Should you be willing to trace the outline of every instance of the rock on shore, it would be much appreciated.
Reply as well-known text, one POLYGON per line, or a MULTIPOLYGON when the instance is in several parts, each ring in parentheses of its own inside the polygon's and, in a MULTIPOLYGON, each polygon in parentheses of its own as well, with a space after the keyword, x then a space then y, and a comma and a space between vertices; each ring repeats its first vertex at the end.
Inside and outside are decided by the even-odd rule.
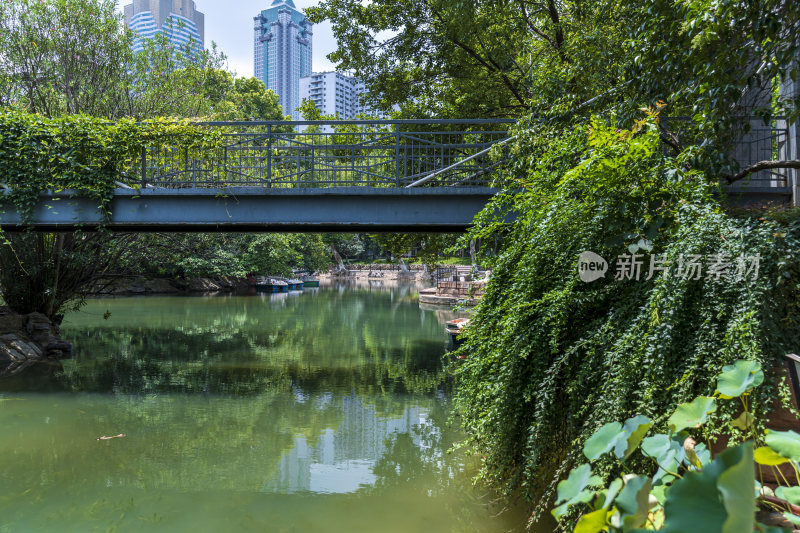
POLYGON ((58 326, 54 324, 45 316, 39 313, 21 315, 6 307, 0 307, 0 373, 11 368, 45 359, 61 359, 72 355, 72 344, 61 339, 58 326))

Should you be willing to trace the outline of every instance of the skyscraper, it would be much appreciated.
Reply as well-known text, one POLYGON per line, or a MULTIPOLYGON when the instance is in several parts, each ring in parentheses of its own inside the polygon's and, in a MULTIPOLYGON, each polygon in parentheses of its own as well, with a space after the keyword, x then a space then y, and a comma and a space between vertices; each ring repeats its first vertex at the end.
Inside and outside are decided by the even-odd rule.
POLYGON ((360 115, 380 118, 384 115, 364 105, 362 98, 366 91, 365 84, 359 79, 350 75, 335 71, 312 73, 300 79, 300 101, 305 98, 310 99, 323 115, 338 115, 339 119, 348 120, 354 119, 360 115))
POLYGON ((312 56, 312 25, 296 7, 292 0, 273 0, 272 5, 254 18, 254 76, 264 82, 267 88, 273 90, 280 98, 284 115, 289 115, 298 120, 300 116, 296 109, 300 106, 299 87, 300 78, 311 74, 312 56))
POLYGON ((204 14, 196 10, 196 6, 194 0, 134 0, 131 4, 124 6, 124 13, 127 25, 135 33, 134 44, 134 50, 138 52, 143 50, 144 40, 152 38, 159 33, 165 34, 171 44, 177 48, 183 47, 191 42, 198 53, 204 49, 204 14))

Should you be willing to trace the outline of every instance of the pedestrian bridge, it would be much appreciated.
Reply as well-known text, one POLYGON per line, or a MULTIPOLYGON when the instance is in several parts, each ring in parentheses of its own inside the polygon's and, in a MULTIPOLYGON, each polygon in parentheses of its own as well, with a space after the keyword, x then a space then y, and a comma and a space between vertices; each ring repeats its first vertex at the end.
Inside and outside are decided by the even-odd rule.
POLYGON ((503 149, 510 138, 509 130, 512 120, 361 120, 357 121, 225 122, 198 123, 198 127, 220 129, 224 140, 221 147, 198 154, 168 147, 146 148, 120 177, 111 203, 111 218, 106 218, 91 199, 77 197, 68 191, 43 195, 29 225, 8 205, 0 216, 0 227, 8 232, 29 227, 41 231, 106 228, 118 231, 272 231, 365 231, 444 232, 465 230, 497 190, 493 185, 509 155, 503 149))
MULTIPOLYGON (((502 168, 509 158, 511 120, 467 120, 401 120, 222 122, 198 123, 195 127, 219 130, 222 142, 197 154, 167 144, 143 149, 119 175, 108 218, 92 200, 64 191, 43 195, 27 222, 7 203, 0 211, 0 229, 13 232, 29 228, 40 231, 92 230, 102 227, 115 231, 282 232, 456 232, 465 230, 502 185, 502 168)), ((762 119, 749 119, 750 128, 736 144, 733 156, 741 168, 772 158, 797 159, 798 134, 785 120, 767 126, 762 119)), ((798 170, 762 170, 728 188, 732 202, 739 204, 799 204, 798 170)))

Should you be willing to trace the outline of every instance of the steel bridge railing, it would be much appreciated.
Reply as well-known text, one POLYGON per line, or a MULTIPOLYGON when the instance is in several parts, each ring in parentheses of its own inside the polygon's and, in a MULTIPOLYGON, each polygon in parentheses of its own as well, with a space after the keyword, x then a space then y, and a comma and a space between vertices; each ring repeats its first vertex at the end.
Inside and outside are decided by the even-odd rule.
MULTIPOLYGON (((758 162, 767 160, 794 159, 795 147, 790 146, 789 124, 784 118, 778 117, 766 123, 763 118, 754 116, 738 118, 738 125, 733 131, 725 132, 730 150, 730 157, 734 170, 743 169, 758 162)), ((772 169, 755 172, 743 180, 726 186, 731 190, 744 192, 751 188, 786 189, 792 186, 795 177, 791 169, 772 169)), ((679 142, 683 142, 686 131, 692 128, 690 117, 668 117, 663 119, 667 127, 679 142)))
POLYGON ((411 186, 442 187, 489 186, 494 173, 505 160, 505 156, 493 159, 489 149, 510 139, 509 128, 513 120, 395 120, 228 122, 198 123, 197 127, 220 128, 224 140, 222 148, 194 153, 168 146, 144 149, 122 182, 129 186, 169 188, 217 187, 311 188, 352 187, 401 188, 411 186))

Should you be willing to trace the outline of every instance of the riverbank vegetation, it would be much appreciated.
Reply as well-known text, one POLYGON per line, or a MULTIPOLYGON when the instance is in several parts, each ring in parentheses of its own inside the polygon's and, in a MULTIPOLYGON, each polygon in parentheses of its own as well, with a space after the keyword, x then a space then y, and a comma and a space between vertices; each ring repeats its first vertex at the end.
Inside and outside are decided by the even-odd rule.
MULTIPOLYGON (((482 478, 511 492, 520 491, 539 505, 535 515, 546 510, 558 484, 579 458, 582 443, 605 423, 644 414, 662 426, 676 403, 713 392, 713 375, 739 357, 761 362, 767 368, 781 365, 783 355, 797 349, 800 293, 800 218, 793 212, 731 214, 721 208, 704 173, 686 169, 679 160, 664 157, 659 140, 658 117, 654 115, 642 122, 640 131, 622 130, 595 120, 590 134, 581 128, 560 144, 549 144, 549 165, 537 165, 526 178, 524 192, 504 200, 522 215, 512 228, 493 228, 506 234, 499 257, 492 264, 493 276, 475 313, 464 350, 470 356, 458 370, 460 383, 456 399, 473 444, 485 457, 482 478), (604 277, 587 284, 578 277, 578 257, 589 250, 608 260, 608 271, 604 277)), ((774 373, 751 403, 763 430, 766 413, 781 395, 774 373)), ((717 421, 709 430, 726 432, 725 424, 717 421)))
MULTIPOLYGON (((216 153, 222 131, 185 127, 185 120, 284 120, 277 95, 254 78, 237 78, 226 70, 226 57, 213 46, 199 54, 189 45, 182 49, 173 48, 162 34, 144 42, 144 51, 134 54, 131 36, 111 0, 13 0, 0 6, 0 104, 0 162, 5 170, 6 199, 28 220, 42 191, 74 190, 97 201, 107 215, 112 190, 121 182, 135 186, 139 183, 137 158, 145 148, 155 153, 216 153)), ((128 274, 165 276, 242 277, 250 273, 289 275, 295 269, 312 271, 326 269, 332 262, 332 248, 349 260, 397 257, 418 251, 426 262, 444 256, 439 236, 413 236, 400 241, 369 236, 299 235, 120 235, 102 231, 53 234, 3 233, 5 245, 0 250, 0 291, 8 304, 21 313, 40 312, 57 321, 66 309, 81 305, 86 294, 95 289, 97 280, 109 275, 128 274)), ((168 156, 165 165, 175 164, 175 157, 168 156)))
MULTIPOLYGON (((213 47, 201 53, 172 49, 162 35, 146 43, 144 53, 134 54, 131 34, 115 11, 115 2, 108 0, 16 0, 0 5, 0 61, 1 153, 7 197, 27 217, 40 191, 72 189, 97 200, 101 209, 108 210, 110 193, 143 146, 157 147, 168 139, 171 148, 192 149, 214 145, 215 133, 182 127, 181 118, 198 117, 232 120, 283 119, 277 96, 255 79, 236 79, 223 69, 226 58, 213 47)), ((4 300, 21 314, 36 311, 58 321, 64 310, 79 304, 98 278, 111 272, 123 258, 140 251, 141 236, 78 232, 57 234, 3 233, 5 245, 0 248, 0 286, 4 300)))

